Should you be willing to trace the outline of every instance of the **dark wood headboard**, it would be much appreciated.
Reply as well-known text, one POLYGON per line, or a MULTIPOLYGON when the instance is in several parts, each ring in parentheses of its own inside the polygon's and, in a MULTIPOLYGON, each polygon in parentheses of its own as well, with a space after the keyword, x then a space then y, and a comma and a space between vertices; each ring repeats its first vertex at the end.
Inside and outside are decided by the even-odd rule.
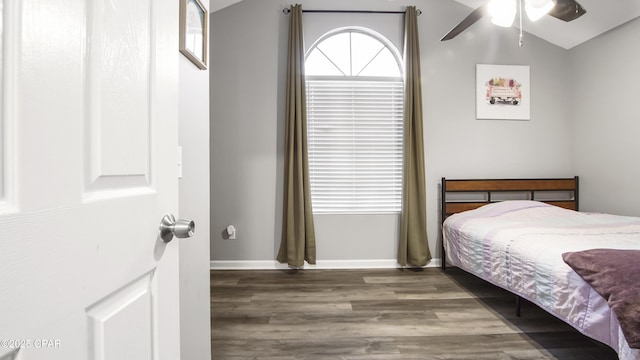
MULTIPOLYGON (((442 223, 450 215, 464 211, 471 210, 490 203, 508 200, 533 200, 547 203, 572 210, 579 210, 579 177, 569 178, 512 179, 447 179, 443 177, 441 183, 441 219, 442 223)), ((445 258, 444 245, 442 243, 442 265, 444 270, 445 258)))
POLYGON ((487 204, 507 200, 536 200, 569 209, 578 210, 578 199, 579 179, 577 175, 573 178, 522 179, 450 179, 442 178, 441 187, 441 201, 442 221, 451 214, 474 209, 487 204))

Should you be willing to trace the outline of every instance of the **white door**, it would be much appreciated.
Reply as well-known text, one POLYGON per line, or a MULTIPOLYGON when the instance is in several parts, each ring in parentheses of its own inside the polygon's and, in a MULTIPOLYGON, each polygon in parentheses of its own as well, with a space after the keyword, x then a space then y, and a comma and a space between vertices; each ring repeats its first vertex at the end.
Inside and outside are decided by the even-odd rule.
POLYGON ((0 191, 0 359, 111 360, 179 359, 178 278, 178 239, 166 243, 158 237, 158 226, 164 214, 177 212, 177 160, 178 0, 0 0, 1 22, 2 85, 0 191))

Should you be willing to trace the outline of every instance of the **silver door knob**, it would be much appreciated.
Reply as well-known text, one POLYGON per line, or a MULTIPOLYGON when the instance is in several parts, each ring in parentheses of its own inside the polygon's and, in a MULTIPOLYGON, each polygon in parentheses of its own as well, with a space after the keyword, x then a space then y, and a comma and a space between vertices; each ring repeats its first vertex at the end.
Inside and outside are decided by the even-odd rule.
POLYGON ((194 221, 187 219, 180 219, 176 220, 173 214, 168 214, 163 217, 159 227, 160 236, 164 241, 168 243, 173 239, 174 235, 178 238, 187 238, 193 236, 195 229, 195 225, 194 221))

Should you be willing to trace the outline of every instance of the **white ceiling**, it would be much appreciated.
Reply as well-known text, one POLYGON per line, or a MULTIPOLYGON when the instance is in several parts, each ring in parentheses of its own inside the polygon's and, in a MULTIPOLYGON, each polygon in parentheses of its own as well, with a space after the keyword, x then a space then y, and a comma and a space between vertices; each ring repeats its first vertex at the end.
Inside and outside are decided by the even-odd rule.
MULTIPOLYGON (((565 22, 550 16, 546 16, 534 23, 523 17, 523 30, 527 32, 564 48, 569 49, 620 25, 628 21, 640 16, 640 0, 635 0, 577 0, 587 11, 585 15, 571 22, 565 22)), ((210 0, 210 11, 214 12, 233 4, 242 0, 210 0)), ((487 0, 454 0, 473 9, 477 8, 487 0)), ((467 15, 461 14, 459 21, 467 15)), ((450 27, 456 26, 457 22, 453 22, 450 27)), ((486 18, 480 21, 488 21, 486 18)))
MULTIPOLYGON (((534 23, 530 22, 526 16, 523 17, 523 30, 527 32, 564 48, 569 49, 620 25, 640 16, 640 1, 636 0, 577 0, 588 11, 583 16, 571 22, 565 22, 550 16, 546 16, 534 23)), ((473 9, 477 8, 487 0, 454 0, 473 9)), ((462 14, 460 20, 467 16, 462 14)), ((457 22, 451 26, 455 26, 457 22)))
POLYGON ((210 12, 215 12, 233 4, 242 1, 240 0, 210 0, 210 12))

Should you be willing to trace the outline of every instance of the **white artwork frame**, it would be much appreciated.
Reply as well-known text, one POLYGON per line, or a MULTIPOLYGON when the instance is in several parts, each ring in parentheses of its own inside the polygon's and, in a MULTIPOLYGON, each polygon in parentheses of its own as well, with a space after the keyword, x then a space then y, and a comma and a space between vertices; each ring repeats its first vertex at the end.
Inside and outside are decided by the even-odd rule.
POLYGON ((530 120, 531 93, 530 92, 530 70, 529 66, 512 65, 500 65, 476 64, 476 119, 522 120, 530 120))

